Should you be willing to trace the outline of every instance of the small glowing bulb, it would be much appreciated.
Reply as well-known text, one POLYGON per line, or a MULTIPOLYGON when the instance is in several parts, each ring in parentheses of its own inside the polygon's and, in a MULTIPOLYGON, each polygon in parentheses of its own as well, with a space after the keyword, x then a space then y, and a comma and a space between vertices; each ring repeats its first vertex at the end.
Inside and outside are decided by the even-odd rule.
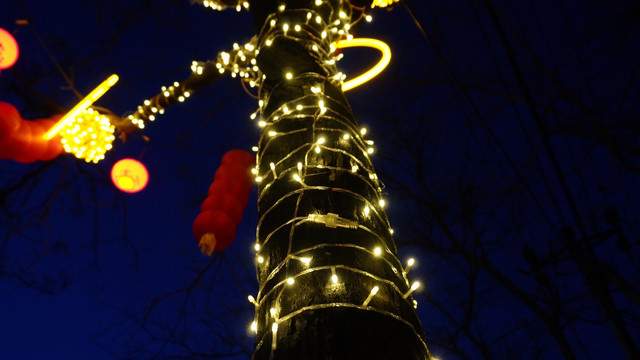
POLYGON ((253 146, 252 149, 252 151, 256 152, 260 149, 256 146, 253 146))
POLYGON ((368 205, 365 206, 363 211, 366 216, 368 216, 370 212, 370 209, 368 205))
POLYGON ((277 310, 275 308, 271 308, 270 311, 271 318, 272 317, 276 317, 277 313, 277 310))
POLYGON ((256 243, 254 246, 255 251, 260 251, 261 247, 259 243, 256 243))
POLYGON ((311 261, 311 258, 307 257, 304 257, 300 258, 300 261, 306 265, 309 265, 311 261))
POLYGON ((256 177, 255 181, 259 183, 260 182, 264 179, 260 176, 259 176, 257 177, 256 177))
POLYGON ((338 276, 335 274, 334 273, 331 277, 332 282, 335 284, 339 283, 338 282, 338 276))
POLYGON ((295 281, 294 280, 293 278, 288 278, 287 280, 287 284, 292 285, 293 285, 295 281))
POLYGON ((302 167, 303 167, 301 162, 299 162, 298 161, 297 166, 298 171, 302 171, 302 167))
POLYGON ((301 26, 299 25, 295 25, 294 29, 296 30, 294 31, 300 31, 301 30, 301 26))
POLYGON ((415 262, 415 259, 411 258, 407 260, 409 261, 407 262, 408 266, 413 266, 415 262))
POLYGON ((386 204, 384 200, 382 199, 380 199, 379 202, 380 207, 384 207, 386 204))
POLYGON ((258 263, 262 263, 260 264, 264 263, 264 258, 260 256, 257 258, 258 263))
POLYGON ((344 140, 349 140, 350 136, 349 134, 344 134, 343 137, 344 140))
POLYGON ((289 27, 289 25, 285 23, 283 26, 283 31, 286 32, 288 31, 289 27))
POLYGON ((286 73, 285 77, 287 78, 285 79, 291 80, 293 77, 292 73, 288 72, 290 73, 286 73))
POLYGON ((322 137, 318 139, 317 143, 320 144, 324 144, 326 140, 324 137, 322 137))
POLYGON ((360 131, 361 135, 365 135, 367 131, 367 129, 363 127, 360 131))
POLYGON ((250 328, 254 333, 257 333, 257 322, 255 321, 253 321, 250 328))
POLYGON ((278 328, 278 323, 275 323, 275 321, 272 325, 272 332, 275 333, 277 332, 278 328))
POLYGON ((380 256, 382 252, 382 249, 380 247, 376 247, 374 250, 374 255, 376 256, 380 256))
POLYGON ((367 151, 368 154, 373 154, 374 150, 373 148, 368 148, 367 151))
POLYGON ((321 151, 320 147, 316 146, 315 148, 315 152, 318 153, 322 152, 321 151))
POLYGON ((258 124, 260 127, 264 127, 268 124, 264 121, 262 120, 261 121, 260 120, 258 124))
POLYGON ((376 295, 378 293, 379 289, 379 287, 378 286, 374 286, 371 291, 371 294, 376 295))
POLYGON ((273 131, 269 131, 268 134, 269 136, 273 136, 272 137, 277 135, 277 132, 273 131))
POLYGON ((416 281, 416 282, 413 283, 411 287, 411 290, 415 291, 415 290, 419 288, 421 284, 420 283, 416 281))

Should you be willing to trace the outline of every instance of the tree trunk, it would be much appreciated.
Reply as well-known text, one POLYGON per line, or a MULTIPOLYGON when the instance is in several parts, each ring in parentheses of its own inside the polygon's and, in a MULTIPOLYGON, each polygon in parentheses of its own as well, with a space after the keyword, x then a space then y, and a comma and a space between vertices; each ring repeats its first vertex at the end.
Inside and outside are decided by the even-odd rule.
POLYGON ((263 127, 258 152, 258 175, 261 179, 258 194, 259 219, 257 233, 258 251, 257 273, 260 287, 256 303, 257 342, 253 359, 430 359, 421 324, 415 311, 409 282, 398 258, 390 227, 381 202, 381 189, 369 157, 369 146, 359 129, 341 89, 330 46, 347 25, 362 16, 362 10, 342 0, 304 1, 279 2, 256 0, 250 4, 259 31, 257 64, 263 76, 260 87, 260 119, 263 127))

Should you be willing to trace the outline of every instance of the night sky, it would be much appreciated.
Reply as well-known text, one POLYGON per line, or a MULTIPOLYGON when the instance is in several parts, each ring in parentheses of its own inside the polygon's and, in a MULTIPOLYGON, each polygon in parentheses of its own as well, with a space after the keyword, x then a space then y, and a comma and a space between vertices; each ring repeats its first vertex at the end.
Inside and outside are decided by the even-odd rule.
MULTIPOLYGON (((567 357, 533 309, 538 307, 558 322, 578 359, 624 359, 620 345, 585 283, 584 268, 579 267, 562 239, 576 238, 582 253, 592 254, 611 269, 606 284, 632 340, 640 344, 639 178, 640 130, 638 119, 640 44, 638 40, 640 9, 631 2, 527 1, 493 3, 462 1, 410 1, 391 10, 373 10, 374 22, 362 25, 354 35, 381 39, 389 44, 394 54, 389 68, 375 80, 346 94, 356 117, 377 144, 372 159, 386 188, 389 218, 395 231, 401 261, 413 255, 419 264, 410 274, 426 286, 416 297, 432 354, 445 359, 561 359, 567 357), (496 274, 502 274, 539 307, 530 306, 496 274)), ((118 139, 104 161, 91 165, 65 154, 53 161, 22 164, 0 159, 0 359, 199 358, 247 359, 255 341, 249 330, 254 308, 245 298, 257 292, 253 251, 256 223, 256 193, 253 189, 233 246, 211 258, 200 254, 190 228, 223 154, 232 148, 251 149, 259 138, 259 126, 249 118, 258 103, 242 89, 238 80, 226 77, 175 106, 125 143, 118 139), (110 184, 109 171, 116 161, 127 156, 144 162, 150 173, 149 185, 141 193, 125 194, 110 184)), ((0 72, 0 100, 14 104, 26 120, 47 117, 72 107, 78 100, 65 78, 70 77, 77 92, 84 94, 115 72, 121 79, 97 104, 125 116, 162 87, 187 78, 192 60, 205 61, 253 36, 252 16, 247 12, 216 12, 188 1, 164 0, 90 2, 9 0, 0 10, 0 27, 14 34, 22 52, 15 67, 0 72)), ((379 54, 373 49, 347 49, 339 66, 349 76, 373 65, 379 54)))

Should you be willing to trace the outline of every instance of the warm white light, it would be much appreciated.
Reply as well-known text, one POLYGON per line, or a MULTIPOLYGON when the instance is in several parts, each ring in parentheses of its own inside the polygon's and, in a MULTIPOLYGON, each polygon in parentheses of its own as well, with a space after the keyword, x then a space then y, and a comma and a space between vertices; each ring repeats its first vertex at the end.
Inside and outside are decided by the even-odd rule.
POLYGON ((334 273, 331 277, 331 281, 335 284, 337 284, 339 279, 338 280, 338 276, 335 274, 334 273))
POLYGON ((374 255, 376 256, 380 256, 382 252, 382 249, 380 247, 376 247, 374 250, 374 255))
POLYGON ((45 140, 50 140, 70 122, 74 120, 79 115, 86 110, 120 79, 117 74, 113 74, 94 89, 67 113, 52 127, 43 135, 45 140))
POLYGON ((264 258, 260 256, 257 258, 258 263, 262 263, 260 264, 264 263, 264 258))
POLYGON ((287 78, 285 79, 291 80, 293 78, 293 74, 291 73, 286 73, 285 77, 287 78))
POLYGON ((295 281, 294 280, 293 278, 289 278, 285 281, 287 281, 287 284, 292 285, 293 285, 295 281))
POLYGON ((380 207, 384 207, 386 204, 384 200, 382 199, 380 199, 379 202, 380 207))
POLYGON ((372 47, 382 52, 382 56, 379 62, 373 67, 361 75, 342 84, 342 90, 345 91, 349 90, 365 83, 370 80, 384 70, 389 63, 391 58, 391 50, 387 44, 377 39, 361 38, 353 38, 349 40, 341 40, 335 43, 337 48, 354 47, 364 46, 365 47, 372 47))
POLYGON ((349 140, 350 136, 349 134, 344 134, 343 137, 344 140, 349 140))
POLYGON ((301 257, 299 260, 306 265, 309 265, 311 261, 311 258, 307 257, 301 257))
POLYGON ((257 333, 257 322, 255 321, 254 320, 251 324, 251 325, 250 329, 255 333, 257 333))
POLYGON ((378 293, 379 289, 379 287, 378 286, 374 286, 371 290, 370 293, 363 303, 362 306, 367 306, 374 296, 378 293))

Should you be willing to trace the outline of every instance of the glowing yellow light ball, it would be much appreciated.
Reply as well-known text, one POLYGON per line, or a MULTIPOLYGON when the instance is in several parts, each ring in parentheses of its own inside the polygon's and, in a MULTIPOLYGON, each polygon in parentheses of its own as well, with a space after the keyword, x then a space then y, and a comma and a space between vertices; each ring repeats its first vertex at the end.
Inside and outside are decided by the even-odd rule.
POLYGON ((128 158, 125 158, 115 163, 111 171, 111 177, 115 186, 122 191, 130 193, 135 193, 140 191, 146 187, 149 177, 146 167, 140 162, 136 160, 128 158))
POLYGON ((9 68, 14 65, 18 58, 19 52, 18 45, 14 37, 8 32, 0 27, 0 70, 9 68))
POLYGON ((115 128, 110 122, 108 118, 90 108, 66 123, 65 127, 60 131, 61 141, 66 152, 73 153, 77 158, 81 158, 88 162, 92 162, 96 163, 104 158, 104 154, 112 148, 112 143, 115 138, 114 134, 115 128))

